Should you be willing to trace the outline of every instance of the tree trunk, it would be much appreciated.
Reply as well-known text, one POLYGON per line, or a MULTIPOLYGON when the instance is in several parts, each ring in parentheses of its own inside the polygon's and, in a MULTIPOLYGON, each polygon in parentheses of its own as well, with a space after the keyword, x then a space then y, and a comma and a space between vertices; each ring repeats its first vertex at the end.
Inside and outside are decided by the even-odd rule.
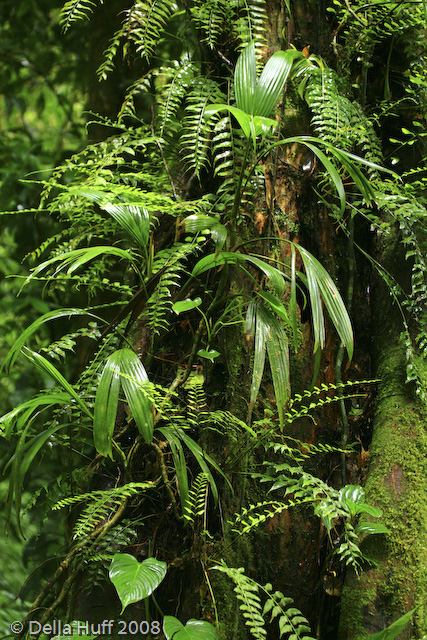
MULTIPOLYGON (((427 491, 423 481, 427 472, 427 418, 424 407, 416 396, 413 387, 405 382, 407 361, 405 344, 401 337, 402 317, 385 284, 377 278, 377 288, 372 292, 373 322, 373 341, 376 363, 375 375, 379 379, 368 475, 365 488, 367 502, 378 506, 384 511, 383 522, 391 529, 388 536, 373 536, 362 548, 376 564, 365 569, 360 576, 348 575, 343 593, 339 638, 343 640, 363 640, 367 633, 376 633, 414 607, 418 607, 412 623, 399 638, 421 638, 424 633, 425 604, 427 600, 427 551, 424 542, 427 535, 427 491)), ((381 263, 398 278, 402 279, 402 266, 405 262, 400 237, 394 234, 383 240, 381 263)), ((427 382, 424 362, 419 362, 424 386, 427 382)))

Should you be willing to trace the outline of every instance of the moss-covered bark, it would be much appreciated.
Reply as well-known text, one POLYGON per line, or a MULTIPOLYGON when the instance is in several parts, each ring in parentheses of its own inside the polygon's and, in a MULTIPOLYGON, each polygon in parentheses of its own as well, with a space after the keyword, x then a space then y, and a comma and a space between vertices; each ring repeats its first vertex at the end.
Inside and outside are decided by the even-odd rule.
MULTIPOLYGON (((388 536, 373 536, 362 548, 375 561, 375 565, 362 573, 360 577, 348 575, 343 594, 339 638, 343 640, 363 640, 370 634, 382 629, 411 608, 419 606, 412 622, 399 638, 420 638, 423 634, 423 623, 427 593, 427 491, 425 483, 427 472, 427 416, 410 385, 406 384, 406 358, 404 342, 399 338, 403 320, 383 285, 372 299, 377 300, 374 316, 375 335, 374 340, 379 384, 369 469, 365 490, 367 502, 383 508, 383 522, 391 529, 388 536)), ((389 267, 393 267, 399 254, 398 239, 388 242, 389 267)))

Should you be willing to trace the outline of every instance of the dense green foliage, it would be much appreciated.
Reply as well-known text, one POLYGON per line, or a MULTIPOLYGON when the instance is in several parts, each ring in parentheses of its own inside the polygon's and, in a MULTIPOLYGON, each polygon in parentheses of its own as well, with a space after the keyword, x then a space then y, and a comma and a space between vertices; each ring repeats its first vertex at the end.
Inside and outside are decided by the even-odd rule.
MULTIPOLYGON (((105 138, 82 145, 80 120, 85 88, 76 78, 83 67, 71 33, 89 33, 103 2, 69 0, 59 13, 46 2, 48 45, 35 41, 33 61, 23 64, 22 43, 14 49, 7 94, 1 107, 8 120, 8 137, 28 135, 38 143, 32 148, 8 139, 16 159, 2 181, 9 209, 37 210, 36 222, 43 219, 43 234, 34 236, 31 270, 20 279, 20 298, 38 312, 26 315, 11 300, 16 289, 6 283, 1 307, 3 372, 14 376, 0 388, 3 397, 15 390, 0 420, 4 440, 3 471, 9 487, 5 502, 5 526, 14 537, 34 535, 31 514, 41 522, 40 538, 66 509, 65 547, 58 542, 47 573, 36 571, 22 594, 28 605, 8 614, 24 623, 18 638, 27 634, 27 621, 78 620, 86 610, 81 599, 99 599, 97 588, 118 590, 101 617, 142 616, 148 621, 162 617, 165 637, 170 638, 265 637, 269 628, 281 638, 310 639, 328 631, 312 629, 289 595, 252 571, 248 547, 287 511, 315 514, 326 534, 324 576, 331 566, 361 572, 370 560, 359 543, 370 536, 388 533, 380 509, 365 503, 363 488, 346 483, 345 459, 349 453, 348 406, 370 382, 342 383, 344 357, 350 362, 356 350, 350 314, 353 284, 349 275, 346 295, 341 295, 335 277, 312 252, 300 245, 275 197, 279 162, 311 177, 318 201, 352 247, 346 257, 349 274, 354 271, 354 248, 358 248, 386 282, 402 310, 402 335, 407 351, 407 381, 424 401, 425 395, 418 369, 426 350, 424 301, 426 288, 425 179, 410 155, 423 164, 425 95, 416 88, 427 86, 423 68, 425 23, 424 4, 341 5, 337 0, 329 10, 334 29, 335 69, 318 55, 307 56, 293 47, 266 56, 267 5, 262 1, 199 0, 190 6, 159 0, 124 3, 120 29, 111 34, 97 77, 113 91, 122 92, 122 106, 114 121, 101 114, 91 116, 105 131, 105 138), (382 238, 398 225, 411 273, 407 290, 355 239, 354 224, 360 219, 382 238), (295 437, 293 429, 337 402, 341 409, 343 433, 333 442, 306 443, 295 437), (334 384, 320 382, 321 357, 332 331, 338 344, 334 384), (18 171, 35 171, 41 201, 36 206, 31 192, 21 203, 14 181, 18 171), (313 457, 341 459, 341 488, 316 473, 313 457), (311 341, 309 390, 293 379, 303 339, 311 341), (384 46, 387 52, 383 85, 368 91, 369 71, 384 46), (129 67, 126 88, 107 85, 123 54, 129 67), (312 136, 296 130, 291 116, 296 107, 310 114, 312 136), (219 604, 233 591, 221 577, 232 580, 237 604, 227 620, 219 604), (303 150, 310 155, 309 170, 290 165, 289 159, 303 150), (34 100, 29 102, 27 64, 37 67, 34 100), (58 131, 66 125, 78 141, 65 145, 58 131), (394 56, 403 49, 406 62, 398 69, 394 56), (183 586, 179 571, 187 572, 193 582, 183 586), (308 318, 312 336, 308 339, 302 318, 308 318), (22 324, 19 328, 11 319, 21 312, 22 324), (254 221, 259 212, 264 221, 260 229, 254 221), (24 393, 22 375, 31 380, 24 393), (58 53, 67 41, 69 54, 58 53), (32 505, 29 518, 20 514, 32 505), (75 99, 66 94, 76 86, 75 99), (18 112, 25 126, 17 127, 18 112)), ((7 213, 1 268, 5 274, 20 270, 16 257, 22 227, 7 213)), ((15 21, 24 23, 35 7, 27 1, 15 21)), ((14 22, 4 21, 5 42, 14 41, 14 22)))

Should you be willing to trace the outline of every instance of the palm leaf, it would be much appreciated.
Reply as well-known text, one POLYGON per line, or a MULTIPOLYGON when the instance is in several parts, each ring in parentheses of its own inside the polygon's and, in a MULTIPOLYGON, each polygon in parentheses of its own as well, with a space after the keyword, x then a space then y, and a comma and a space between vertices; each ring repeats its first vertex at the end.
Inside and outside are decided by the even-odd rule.
POLYGON ((246 262, 251 263, 262 271, 269 280, 271 285, 279 297, 283 293, 285 288, 285 282, 283 274, 276 268, 270 265, 263 260, 254 256, 233 252, 222 252, 218 254, 211 254, 201 259, 195 266, 192 272, 192 276, 196 277, 208 270, 226 264, 236 264, 239 266, 246 262))
POLYGON ((312 308, 314 329, 315 333, 315 352, 319 344, 322 348, 324 344, 324 331, 323 312, 321 306, 320 296, 321 296, 329 315, 343 343, 346 347, 349 359, 351 360, 353 353, 354 342, 351 322, 343 301, 336 286, 331 277, 318 260, 304 248, 299 246, 298 249, 302 258, 307 276, 307 280, 312 308))
POLYGON ((22 348, 30 336, 45 323, 60 318, 75 316, 86 315, 101 321, 104 322, 101 318, 83 309, 73 308, 66 308, 48 312, 40 317, 24 330, 7 354, 2 366, 8 374, 22 348))
POLYGON ((84 197, 97 203, 99 207, 108 213, 111 217, 115 219, 126 232, 136 243, 141 248, 145 248, 149 239, 150 223, 149 213, 134 191, 125 191, 119 196, 111 192, 93 188, 76 188, 72 187, 67 191, 72 195, 84 197))
POLYGON ((24 287, 33 278, 37 276, 48 267, 56 263, 60 263, 55 271, 55 275, 65 268, 67 268, 67 274, 70 274, 80 267, 103 254, 116 256, 122 259, 131 260, 131 256, 129 252, 117 247, 109 246, 95 246, 97 247, 82 248, 63 253, 47 260, 36 267, 24 282, 24 287))
POLYGON ((245 325, 245 330, 253 333, 255 338, 254 347, 254 363, 251 386, 250 409, 254 406, 257 398, 263 374, 265 361, 265 354, 267 350, 279 416, 280 425, 283 426, 283 416, 285 407, 290 395, 288 341, 286 334, 277 318, 261 303, 252 301, 249 305, 245 325))
POLYGON ((153 419, 153 406, 151 398, 148 392, 148 378, 145 370, 137 355, 132 350, 125 348, 116 351, 108 357, 103 370, 95 397, 94 418, 94 442, 98 452, 102 455, 111 455, 112 439, 118 404, 120 382, 131 412, 139 431, 146 442, 150 443, 152 439, 154 426, 153 419))
POLYGON ((43 374, 47 374, 57 382, 75 401, 78 404, 85 414, 92 418, 92 413, 87 405, 78 394, 74 388, 62 375, 54 365, 38 353, 24 346, 22 352, 43 374))
POLYGON ((37 434, 30 440, 26 442, 27 433, 35 417, 28 421, 25 429, 21 434, 15 453, 6 465, 5 470, 11 465, 12 466, 10 474, 9 487, 5 513, 6 529, 10 521, 12 505, 14 501, 18 525, 21 535, 25 538, 21 528, 20 519, 21 500, 25 476, 36 455, 46 442, 50 439, 53 434, 64 426, 63 424, 57 424, 37 434))

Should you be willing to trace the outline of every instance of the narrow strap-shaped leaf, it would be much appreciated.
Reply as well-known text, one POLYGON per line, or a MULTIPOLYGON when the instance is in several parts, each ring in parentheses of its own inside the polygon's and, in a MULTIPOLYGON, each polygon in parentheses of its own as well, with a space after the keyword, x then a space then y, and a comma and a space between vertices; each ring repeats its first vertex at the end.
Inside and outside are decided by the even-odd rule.
POLYGON ((120 369, 118 363, 113 360, 108 359, 103 369, 95 397, 94 412, 93 435, 95 447, 98 453, 104 456, 112 457, 112 441, 117 413, 120 385, 120 369))
POLYGON ((251 301, 248 307, 245 323, 245 331, 251 333, 254 337, 254 357, 250 396, 250 410, 254 407, 259 392, 265 365, 265 346, 267 330, 266 326, 259 318, 257 313, 259 308, 257 302, 251 301))
POLYGON ((66 380, 54 365, 38 353, 26 347, 22 351, 25 356, 41 371, 47 374, 55 380, 73 398, 83 411, 87 415, 92 419, 92 413, 87 405, 77 393, 73 386, 66 380))
MULTIPOLYGON (((353 353, 354 344, 353 333, 350 319, 344 303, 338 290, 330 275, 316 258, 302 247, 297 247, 303 260, 309 284, 310 297, 312 305, 314 301, 318 308, 318 301, 317 291, 320 291, 324 303, 330 317, 342 341, 346 347, 349 359, 351 360, 353 353), (313 288, 313 300, 311 298, 310 283, 313 288), (316 281, 316 293, 314 290, 314 281, 316 281)), ((319 317, 316 316, 316 320, 319 324, 317 335, 319 341, 323 346, 322 335, 324 340, 323 315, 321 322, 319 317)), ((321 313, 321 309, 316 308, 316 313, 321 313)))
POLYGON ((113 255, 123 259, 130 260, 132 259, 129 252, 117 247, 109 246, 97 246, 95 247, 83 248, 70 251, 53 257, 37 266, 27 278, 24 283, 23 287, 33 278, 37 276, 48 267, 58 262, 56 273, 67 267, 67 274, 73 273, 78 268, 82 266, 91 260, 101 255, 113 255))
POLYGON ((291 243, 291 286, 290 307, 290 311, 291 323, 293 335, 293 341, 295 353, 297 352, 298 348, 297 318, 296 286, 296 251, 294 243, 291 243))
POLYGON ((120 370, 122 387, 133 417, 140 433, 145 441, 149 444, 152 440, 154 426, 153 417, 153 404, 148 389, 148 377, 144 368, 137 355, 131 349, 120 349, 120 370))
POLYGON ((2 366, 8 374, 22 348, 30 336, 44 324, 46 323, 60 318, 85 315, 99 320, 104 323, 104 320, 84 309, 72 308, 65 308, 45 313, 25 329, 22 334, 18 337, 13 346, 9 351, 2 366))
POLYGON ((195 277, 212 268, 217 267, 227 263, 236 264, 245 262, 249 262, 258 268, 268 277, 273 288, 278 296, 282 295, 285 288, 285 280, 282 272, 265 261, 257 257, 236 252, 221 252, 218 254, 211 254, 201 259, 195 266, 191 275, 195 277))

